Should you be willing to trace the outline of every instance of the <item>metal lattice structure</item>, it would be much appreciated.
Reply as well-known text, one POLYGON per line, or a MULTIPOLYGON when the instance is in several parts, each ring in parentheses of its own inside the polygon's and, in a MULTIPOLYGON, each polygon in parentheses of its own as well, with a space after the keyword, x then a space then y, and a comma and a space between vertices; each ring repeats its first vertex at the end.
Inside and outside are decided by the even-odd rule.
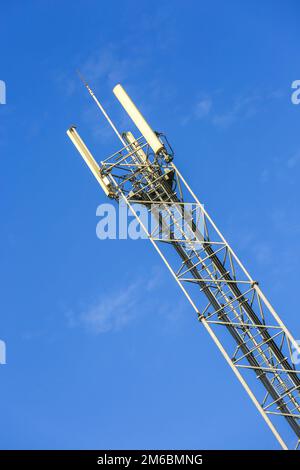
MULTIPOLYGON (((262 292, 257 281, 253 280, 239 259, 216 226, 204 207, 199 201, 173 162, 173 154, 162 135, 157 135, 162 147, 156 154, 143 135, 136 140, 130 131, 119 135, 123 145, 121 149, 92 168, 84 153, 88 151, 74 128, 70 128, 68 134, 96 176, 99 172, 101 186, 105 185, 107 195, 119 202, 124 202, 136 218, 195 311, 199 320, 214 342, 275 436, 282 448, 298 448, 300 440, 300 373, 293 361, 293 355, 300 352, 298 344, 262 292), (156 222, 149 227, 139 213, 140 206, 147 208, 147 213, 156 222), (295 435, 294 444, 290 444, 291 435, 295 435)), ((88 87, 95 100, 99 103, 88 87)))

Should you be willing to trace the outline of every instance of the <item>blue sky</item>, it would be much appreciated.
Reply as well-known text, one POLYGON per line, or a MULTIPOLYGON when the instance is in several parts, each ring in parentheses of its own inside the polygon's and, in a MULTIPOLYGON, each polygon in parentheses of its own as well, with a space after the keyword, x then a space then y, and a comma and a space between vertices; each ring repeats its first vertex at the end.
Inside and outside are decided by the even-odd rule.
POLYGON ((176 152, 176 163, 251 273, 259 282, 296 338, 300 338, 297 268, 300 254, 299 191, 300 145, 299 137, 300 107, 291 103, 291 82, 299 78, 299 3, 295 1, 217 1, 212 3, 201 1, 48 1, 2 2, 0 38, 1 62, 0 77, 7 85, 7 104, 0 107, 1 200, 1 293, 0 338, 7 343, 7 365, 0 365, 1 395, 0 405, 1 425, 0 447, 4 449, 173 448, 264 448, 277 449, 275 440, 213 344, 197 322, 193 312, 148 241, 101 241, 96 238, 96 207, 106 199, 64 133, 75 122, 99 161, 120 147, 75 74, 79 67, 122 131, 127 122, 110 90, 119 81, 133 95, 155 129, 165 131, 176 152))

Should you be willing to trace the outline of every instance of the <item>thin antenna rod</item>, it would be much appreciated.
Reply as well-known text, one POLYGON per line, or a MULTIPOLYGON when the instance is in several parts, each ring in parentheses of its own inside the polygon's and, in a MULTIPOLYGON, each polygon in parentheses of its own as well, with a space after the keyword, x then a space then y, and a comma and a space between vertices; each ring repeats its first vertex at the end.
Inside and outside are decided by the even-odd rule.
POLYGON ((120 140, 125 147, 127 145, 123 138, 110 118, 101 104, 92 90, 79 71, 77 71, 77 73, 80 79, 97 105, 100 110, 107 120, 117 136, 120 140))

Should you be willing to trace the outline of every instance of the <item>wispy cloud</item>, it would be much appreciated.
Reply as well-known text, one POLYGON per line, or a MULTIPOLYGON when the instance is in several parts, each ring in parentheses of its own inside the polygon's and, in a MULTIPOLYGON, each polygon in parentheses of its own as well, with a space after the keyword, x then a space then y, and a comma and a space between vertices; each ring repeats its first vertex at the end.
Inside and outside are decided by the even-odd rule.
MULTIPOLYGON (((166 79, 161 74, 159 69, 155 69, 149 77, 149 65, 153 60, 153 49, 145 48, 138 41, 134 41, 129 45, 121 41, 120 42, 108 44, 92 53, 78 65, 81 73, 94 91, 108 113, 112 118, 116 125, 121 131, 131 127, 132 123, 123 109, 119 106, 114 98, 111 94, 111 90, 117 83, 121 83, 125 85, 130 84, 129 92, 138 99, 139 105, 145 114, 148 116, 152 106, 157 110, 157 103, 164 105, 172 100, 175 92, 172 83, 165 86, 166 79), (109 99, 105 100, 106 95, 109 99)), ((107 125, 103 126, 99 125, 99 110, 90 102, 87 100, 82 109, 83 119, 91 131, 92 136, 97 140, 106 141, 115 136, 107 125)), ((77 88, 70 83, 69 88, 71 90, 77 88)), ((74 76, 74 80, 78 82, 78 78, 74 76)))
POLYGON ((158 297, 161 297, 162 279, 161 270, 156 268, 149 273, 149 277, 140 277, 131 281, 123 286, 104 293, 95 301, 90 303, 76 312, 72 311, 68 311, 66 315, 67 321, 69 327, 83 327, 89 332, 96 334, 118 331, 122 329, 142 315, 148 312, 154 312, 159 313, 163 310, 169 311, 165 304, 158 301, 158 297), (159 290, 159 295, 152 295, 158 292, 159 290))
POLYGON ((181 121, 181 124, 185 126, 186 125, 191 121, 194 120, 198 120, 206 118, 210 113, 213 105, 212 98, 206 95, 202 95, 204 96, 198 97, 195 101, 195 102, 194 106, 192 110, 189 114, 184 115, 181 121))
POLYGON ((195 116, 197 119, 201 119, 209 114, 210 111, 212 106, 212 100, 209 98, 202 98, 204 99, 200 99, 196 104, 195 109, 195 116))
POLYGON ((300 162, 300 151, 298 151, 288 158, 287 163, 287 168, 290 169, 294 169, 300 162))
POLYGON ((99 50, 88 57, 85 62, 82 63, 80 67, 82 72, 90 81, 95 82, 102 80, 107 85, 111 87, 120 81, 124 81, 132 71, 132 69, 136 70, 140 68, 144 60, 142 56, 136 55, 132 61, 129 55, 125 56, 117 45, 110 44, 104 49, 99 50))
POLYGON ((280 99, 283 95, 279 89, 272 92, 265 93, 256 91, 255 90, 233 97, 231 101, 226 105, 222 104, 224 101, 224 90, 216 90, 209 93, 199 93, 189 113, 184 116, 181 122, 183 126, 194 120, 205 119, 210 123, 219 128, 225 129, 231 126, 235 123, 239 121, 251 118, 257 114, 263 106, 263 102, 280 99))
POLYGON ((271 263, 273 259, 273 252, 272 248, 273 248, 270 244, 263 242, 258 242, 252 246, 252 248, 253 254, 258 263, 265 266, 271 263))
POLYGON ((264 184, 274 180, 289 184, 298 183, 298 174, 294 171, 299 168, 300 160, 300 150, 297 150, 286 157, 282 156, 280 158, 277 156, 272 158, 267 167, 262 169, 260 176, 260 181, 264 184))
POLYGON ((226 128, 230 126, 239 119, 246 119, 255 115, 257 111, 260 98, 257 94, 246 96, 242 96, 235 99, 232 107, 224 112, 218 112, 214 115, 212 119, 212 123, 219 127, 226 128))
POLYGON ((137 311, 137 304, 140 299, 140 293, 142 286, 138 283, 134 283, 116 293, 112 291, 99 300, 99 302, 91 306, 79 315, 79 320, 82 324, 84 326, 96 333, 103 333, 112 330, 119 330, 126 326, 129 322, 133 320, 137 311))

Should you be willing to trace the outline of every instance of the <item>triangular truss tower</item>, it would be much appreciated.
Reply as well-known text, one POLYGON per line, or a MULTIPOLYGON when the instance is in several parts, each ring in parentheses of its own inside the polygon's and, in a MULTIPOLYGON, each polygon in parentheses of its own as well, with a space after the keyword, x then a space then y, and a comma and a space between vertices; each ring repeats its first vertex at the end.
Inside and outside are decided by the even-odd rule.
MULTIPOLYGON (((173 162, 173 153, 165 137, 153 131, 120 84, 112 90, 142 135, 137 138, 130 132, 120 134, 89 86, 85 84, 90 94, 114 130, 122 144, 122 148, 98 164, 79 135, 75 127, 71 127, 67 133, 107 196, 119 202, 124 202, 135 216, 198 316, 199 323, 204 327, 244 388, 283 449, 298 448, 300 440, 300 371, 296 367, 294 358, 300 358, 300 347, 262 292, 258 284, 249 274, 173 162), (139 213, 139 206, 146 208, 148 214, 157 221, 149 228, 139 213)), ((219 402, 216 407, 224 405, 220 388, 219 402)))

